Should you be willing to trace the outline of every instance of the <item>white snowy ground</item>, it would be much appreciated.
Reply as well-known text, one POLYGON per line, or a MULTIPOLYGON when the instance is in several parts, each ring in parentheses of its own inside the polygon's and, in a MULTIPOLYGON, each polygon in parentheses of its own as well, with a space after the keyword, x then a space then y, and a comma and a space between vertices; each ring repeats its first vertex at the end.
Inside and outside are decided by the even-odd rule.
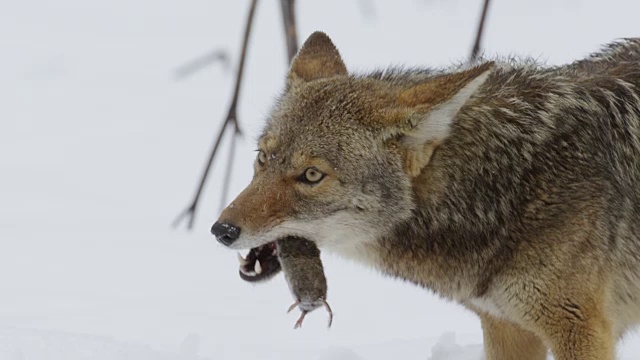
MULTIPOLYGON (((238 279, 235 254, 218 245, 208 231, 217 214, 223 161, 215 166, 194 232, 170 229, 169 224, 190 198, 211 141, 227 107, 233 77, 215 65, 185 81, 173 81, 172 71, 183 62, 219 46, 230 50, 235 64, 247 1, 89 0, 0 1, 0 360, 314 359, 318 360, 437 359, 479 360, 482 352, 480 324, 472 314, 429 293, 333 257, 324 257, 335 318, 333 328, 326 330, 326 315, 319 311, 309 316, 302 330, 291 330, 297 314, 284 314, 292 299, 281 276, 265 285, 252 286, 238 279)), ((482 0, 371 1, 376 13, 363 17, 363 1, 299 1, 300 38, 319 28, 331 34, 352 71, 390 64, 439 65, 466 58, 482 0)), ((566 62, 597 49, 599 45, 618 37, 639 36, 640 3, 632 1, 529 0, 493 2, 484 46, 491 53, 512 53, 535 56, 552 63, 566 62)), ((255 137, 285 74, 285 55, 277 0, 259 3, 239 114, 246 135, 236 159, 232 191, 234 195, 249 182, 255 137)), ((636 359, 640 350, 640 337, 631 334, 620 348, 620 359, 636 359)))

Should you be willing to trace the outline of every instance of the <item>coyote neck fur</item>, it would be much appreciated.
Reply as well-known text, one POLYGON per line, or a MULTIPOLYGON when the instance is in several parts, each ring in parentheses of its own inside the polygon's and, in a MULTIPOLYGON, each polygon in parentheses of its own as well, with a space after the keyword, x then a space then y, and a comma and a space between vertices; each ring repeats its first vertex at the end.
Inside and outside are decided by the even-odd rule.
MULTIPOLYGON (((574 68, 541 69, 504 67, 496 69, 483 88, 460 112, 453 123, 451 134, 435 151, 429 164, 413 182, 415 209, 412 217, 377 242, 378 265, 382 271, 431 289, 445 297, 461 300, 480 297, 488 291, 495 277, 508 268, 516 249, 533 246, 540 238, 540 229, 560 229, 569 219, 563 214, 575 214, 597 201, 599 208, 618 209, 623 202, 636 211, 640 208, 640 198, 636 189, 640 174, 636 159, 640 154, 640 72, 637 63, 617 63, 599 67, 597 74, 574 68), (573 198, 575 186, 597 196, 580 199, 573 198)), ((616 230, 609 227, 618 220, 610 219, 601 225, 613 237, 616 230)), ((599 246, 610 246, 604 241, 599 246)))

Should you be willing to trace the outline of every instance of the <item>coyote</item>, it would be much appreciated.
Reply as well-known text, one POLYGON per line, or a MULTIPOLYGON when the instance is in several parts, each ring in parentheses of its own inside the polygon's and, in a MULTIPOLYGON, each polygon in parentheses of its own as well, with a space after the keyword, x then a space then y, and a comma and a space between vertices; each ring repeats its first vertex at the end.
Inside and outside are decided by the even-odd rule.
POLYGON ((475 311, 482 321, 486 359, 544 360, 549 349, 557 360, 614 360, 616 342, 640 320, 640 39, 624 39, 587 58, 568 65, 548 67, 529 61, 483 60, 446 69, 390 69, 363 74, 349 74, 337 50, 326 33, 312 33, 292 62, 283 94, 279 97, 261 135, 252 182, 223 212, 211 230, 218 240, 231 249, 252 249, 243 265, 245 279, 266 279, 279 270, 275 241, 289 236, 309 239, 322 249, 365 263, 385 274, 412 282, 475 311))

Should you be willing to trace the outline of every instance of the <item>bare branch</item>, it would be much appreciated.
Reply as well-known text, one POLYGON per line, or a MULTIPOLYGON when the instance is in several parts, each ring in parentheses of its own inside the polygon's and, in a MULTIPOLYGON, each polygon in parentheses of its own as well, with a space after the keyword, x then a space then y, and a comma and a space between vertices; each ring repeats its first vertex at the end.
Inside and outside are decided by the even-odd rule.
MULTIPOLYGON (((212 164, 225 131, 229 125, 233 126, 234 132, 232 135, 234 138, 241 135, 241 131, 238 125, 237 116, 237 107, 247 51, 249 37, 253 22, 257 0, 251 0, 246 22, 240 58, 236 76, 235 85, 233 95, 226 119, 216 137, 197 190, 193 199, 189 206, 175 219, 172 226, 177 227, 184 219, 188 219, 187 225, 188 229, 192 229, 198 204, 212 164)), ((235 139, 230 142, 231 146, 230 153, 232 157, 234 155, 235 139)), ((223 183, 228 184, 229 178, 231 172, 227 171, 226 177, 223 183)))
POLYGON ((199 71, 216 62, 220 62, 225 70, 229 68, 229 57, 227 52, 222 50, 215 50, 211 52, 194 59, 179 67, 175 70, 174 75, 177 80, 181 80, 189 76, 198 71, 199 71))
POLYGON ((184 218, 188 218, 188 229, 192 229, 196 210, 209 172, 214 158, 220 144, 226 128, 230 120, 226 120, 223 124, 218 133, 205 168, 200 180, 200 182, 196 193, 191 203, 173 222, 173 227, 177 227, 181 223, 184 218))
POLYGON ((287 47, 288 61, 289 65, 296 54, 298 50, 297 33, 297 29, 295 19, 295 10, 294 8, 295 0, 281 0, 281 7, 283 18, 284 31, 287 47))
POLYGON ((482 39, 485 23, 486 18, 488 11, 490 0, 485 0, 484 3, 482 12, 477 31, 475 40, 474 45, 471 52, 470 59, 473 62, 477 57, 480 51, 480 46, 482 39))
POLYGON ((220 203, 220 209, 223 209, 227 203, 227 198, 230 182, 232 172, 233 162, 235 154, 236 141, 239 134, 237 132, 232 135, 230 146, 229 149, 227 165, 225 176, 222 189, 222 195, 220 203))

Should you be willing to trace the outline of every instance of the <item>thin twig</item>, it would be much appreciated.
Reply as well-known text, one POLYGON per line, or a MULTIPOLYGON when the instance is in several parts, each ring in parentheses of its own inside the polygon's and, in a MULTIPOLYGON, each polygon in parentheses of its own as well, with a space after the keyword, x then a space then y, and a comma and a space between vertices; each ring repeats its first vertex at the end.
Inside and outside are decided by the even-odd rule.
POLYGON ((177 80, 181 80, 206 67, 216 62, 222 63, 223 68, 227 69, 229 66, 229 57, 226 51, 220 50, 215 50, 211 52, 194 59, 179 67, 175 70, 174 75, 177 80))
POLYGON ((485 21, 487 16, 490 0, 485 0, 484 3, 482 12, 477 31, 475 40, 474 45, 471 52, 470 59, 471 62, 475 61, 480 51, 480 46, 482 38, 485 25, 485 21))
POLYGON ((223 183, 221 200, 220 203, 220 209, 223 209, 226 205, 227 201, 227 197, 230 184, 231 175, 233 166, 233 162, 235 154, 236 140, 239 134, 233 133, 230 141, 231 141, 229 148, 228 158, 224 181, 223 183))
MULTIPOLYGON (((219 132, 216 136, 213 147, 200 180, 199 186, 191 203, 173 222, 173 226, 176 227, 181 223, 183 219, 188 218, 187 225, 188 229, 192 229, 198 204, 212 164, 218 149, 225 130, 231 124, 234 129, 233 137, 242 135, 237 120, 237 107, 241 84, 244 71, 244 66, 247 52, 248 42, 257 3, 257 0, 251 0, 246 22, 242 48, 237 71, 235 85, 232 100, 225 120, 219 132)), ((227 171, 224 183, 228 184, 231 171, 227 171)), ((230 143, 233 148, 229 150, 232 156, 236 142, 231 141, 230 143)))
POLYGON ((187 225, 188 229, 192 229, 197 208, 198 203, 214 158, 220 144, 226 128, 229 121, 225 121, 219 131, 216 138, 208 160, 202 176, 196 193, 190 205, 174 220, 173 225, 174 228, 180 224, 184 218, 188 218, 188 223, 187 225))
POLYGON ((281 7, 283 19, 284 31, 287 47, 288 63, 290 64, 292 60, 298 51, 297 30, 295 19, 295 11, 294 7, 295 3, 295 0, 281 0, 281 7))

